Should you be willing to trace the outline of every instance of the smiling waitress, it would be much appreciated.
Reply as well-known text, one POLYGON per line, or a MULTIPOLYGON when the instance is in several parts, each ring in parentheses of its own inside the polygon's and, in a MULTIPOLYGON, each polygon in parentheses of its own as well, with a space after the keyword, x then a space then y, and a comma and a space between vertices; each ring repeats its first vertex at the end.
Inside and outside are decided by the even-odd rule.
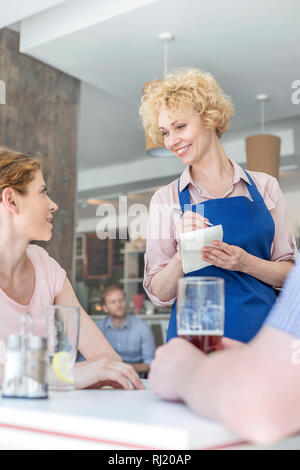
POLYGON ((260 328, 276 299, 273 287, 281 287, 293 265, 297 252, 295 240, 290 228, 283 196, 276 179, 264 173, 244 170, 227 156, 221 142, 221 136, 227 130, 234 111, 231 101, 223 92, 211 75, 194 68, 175 70, 160 81, 156 81, 146 88, 140 109, 144 127, 154 142, 163 144, 187 165, 180 178, 157 191, 151 201, 149 214, 147 246, 145 257, 145 270, 144 287, 150 299, 158 306, 173 306, 168 330, 167 341, 177 335, 176 324, 176 300, 178 279, 184 276, 178 243, 179 233, 205 228, 207 220, 216 225, 223 225, 223 241, 213 241, 216 247, 206 246, 201 251, 203 260, 212 265, 185 275, 190 276, 215 276, 225 279, 225 336, 244 342, 250 341, 260 328), (181 217, 172 213, 172 207, 180 207, 183 213, 181 217), (185 211, 189 204, 191 209, 185 211))

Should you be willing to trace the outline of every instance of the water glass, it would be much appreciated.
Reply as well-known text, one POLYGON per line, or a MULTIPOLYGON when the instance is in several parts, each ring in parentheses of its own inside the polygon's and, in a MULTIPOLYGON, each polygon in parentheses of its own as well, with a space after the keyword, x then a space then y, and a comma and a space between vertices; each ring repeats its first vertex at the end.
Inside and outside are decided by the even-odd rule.
POLYGON ((216 277, 202 277, 185 277, 180 279, 178 283, 177 310, 177 328, 178 336, 183 337, 207 354, 221 348, 221 343, 224 332, 224 280, 216 277))
POLYGON ((49 364, 49 373, 48 375, 49 389, 52 390, 66 391, 74 389, 74 367, 77 353, 79 338, 80 316, 80 308, 75 306, 54 305, 48 308, 47 323, 48 350, 49 364))

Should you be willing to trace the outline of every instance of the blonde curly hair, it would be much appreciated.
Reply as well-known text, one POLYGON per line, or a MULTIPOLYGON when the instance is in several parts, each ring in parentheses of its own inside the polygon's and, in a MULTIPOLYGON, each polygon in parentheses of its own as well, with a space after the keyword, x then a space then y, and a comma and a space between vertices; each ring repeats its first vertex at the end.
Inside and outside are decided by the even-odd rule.
POLYGON ((168 110, 176 110, 184 105, 189 104, 193 106, 195 112, 199 114, 205 127, 214 128, 219 138, 229 127, 230 121, 234 114, 234 107, 229 96, 228 98, 221 89, 211 74, 203 72, 195 68, 180 68, 173 71, 166 75, 165 79, 155 80, 146 84, 139 112, 142 119, 144 128, 155 144, 164 144, 164 139, 158 127, 158 114, 162 107, 168 110))

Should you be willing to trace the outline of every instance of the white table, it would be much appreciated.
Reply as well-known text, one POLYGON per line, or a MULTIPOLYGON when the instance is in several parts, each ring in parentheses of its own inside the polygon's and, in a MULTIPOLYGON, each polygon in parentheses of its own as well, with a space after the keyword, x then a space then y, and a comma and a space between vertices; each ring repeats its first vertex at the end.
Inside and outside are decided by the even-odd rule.
MULTIPOLYGON (((150 390, 141 391, 105 390, 89 390, 69 392, 51 392, 48 400, 0 399, 0 449, 139 449, 178 449, 183 450, 192 449, 253 448, 220 424, 200 418, 193 413, 183 404, 164 401, 154 395, 150 390)), ((300 449, 300 436, 295 436, 278 444, 273 448, 300 449)))

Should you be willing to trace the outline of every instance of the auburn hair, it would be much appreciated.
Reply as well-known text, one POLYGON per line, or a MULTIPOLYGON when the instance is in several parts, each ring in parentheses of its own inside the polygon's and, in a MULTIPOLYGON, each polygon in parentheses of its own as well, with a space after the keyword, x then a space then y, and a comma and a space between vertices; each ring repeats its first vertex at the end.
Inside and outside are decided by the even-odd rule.
POLYGON ((22 194, 26 194, 28 185, 34 178, 36 172, 42 168, 42 162, 36 158, 27 156, 20 153, 5 149, 0 149, 0 203, 2 200, 2 194, 5 188, 10 187, 14 189, 22 194))

